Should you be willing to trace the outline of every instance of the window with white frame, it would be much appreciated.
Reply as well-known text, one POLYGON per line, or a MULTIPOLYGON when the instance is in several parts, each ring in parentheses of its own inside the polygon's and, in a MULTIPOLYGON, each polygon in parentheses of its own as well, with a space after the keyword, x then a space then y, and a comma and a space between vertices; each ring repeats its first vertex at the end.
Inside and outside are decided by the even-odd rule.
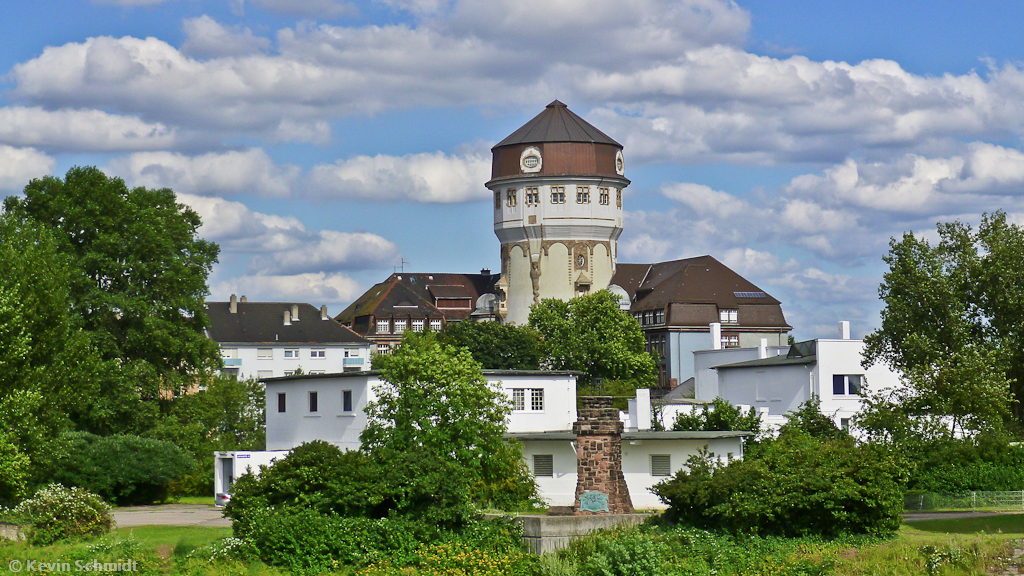
POLYGON ((739 336, 735 334, 723 334, 721 337, 721 344, 722 348, 737 348, 740 346, 739 341, 739 336))
POLYGON ((407 324, 407 320, 403 319, 396 319, 394 322, 394 332, 397 334, 403 334, 406 330, 407 324))
POLYGON ((528 206, 536 206, 539 202, 539 189, 536 187, 526 187, 525 190, 525 201, 528 206))
POLYGON ((833 376, 833 395, 859 395, 862 388, 863 375, 841 375, 837 374, 833 376))
POLYGON ((271 378, 273 377, 273 370, 258 370, 257 373, 257 379, 261 380, 271 378))
POLYGON ((259 348, 257 351, 257 359, 264 360, 268 360, 273 359, 273 348, 259 348))
POLYGON ((312 349, 310 353, 310 357, 314 359, 326 359, 326 349, 312 349))
POLYGON ((553 455, 549 454, 545 455, 538 454, 533 456, 534 470, 534 475, 537 477, 553 477, 553 455))
POLYGON ((382 320, 378 319, 376 322, 376 333, 380 334, 384 334, 389 333, 390 329, 390 324, 389 320, 382 320))
POLYGON ((551 204, 565 204, 565 190, 564 186, 551 186, 551 204))
POLYGON ((650 454, 650 470, 651 476, 657 476, 662 477, 671 475, 671 455, 650 454))
POLYGON ((430 319, 430 330, 436 332, 441 331, 442 327, 442 320, 438 319, 430 319))
POLYGON ((422 332, 424 329, 424 319, 412 319, 412 330, 416 332, 422 332))
POLYGON ((590 196, 589 187, 583 186, 577 186, 577 203, 582 204, 586 204, 590 203, 590 196))
POLYGON ((517 192, 515 188, 510 188, 506 190, 506 207, 515 207, 517 204, 517 192))
POLYGON ((513 406, 513 410, 520 411, 525 410, 525 389, 512 389, 513 406))
POLYGON ((284 359, 299 359, 299 349, 284 349, 284 359))
POLYGON ((377 355, 385 355, 390 354, 391 348, 389 344, 385 343, 378 343, 377 346, 377 355))
POLYGON ((724 324, 733 324, 738 323, 738 309, 719 309, 720 317, 720 322, 724 324))
POLYGON ((655 324, 665 324, 665 309, 659 309, 655 311, 654 320, 655 324))
POLYGON ((531 389, 531 411, 544 411, 544 389, 531 389))
POLYGON ((599 195, 599 203, 602 205, 608 205, 610 202, 609 188, 605 187, 598 187, 599 195))
POLYGON ((238 348, 221 348, 221 355, 222 359, 236 359, 238 356, 238 348))

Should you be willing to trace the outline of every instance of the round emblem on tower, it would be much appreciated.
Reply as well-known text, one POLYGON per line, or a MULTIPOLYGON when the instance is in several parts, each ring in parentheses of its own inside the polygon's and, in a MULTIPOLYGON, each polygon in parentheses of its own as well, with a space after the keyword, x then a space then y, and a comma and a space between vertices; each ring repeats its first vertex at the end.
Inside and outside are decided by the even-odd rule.
POLYGON ((542 158, 539 150, 535 147, 531 146, 522 151, 520 162, 520 167, 522 172, 527 173, 535 173, 540 171, 542 167, 542 158))
POLYGON ((615 161, 615 170, 618 175, 624 175, 624 163, 623 156, 621 150, 617 151, 615 161))

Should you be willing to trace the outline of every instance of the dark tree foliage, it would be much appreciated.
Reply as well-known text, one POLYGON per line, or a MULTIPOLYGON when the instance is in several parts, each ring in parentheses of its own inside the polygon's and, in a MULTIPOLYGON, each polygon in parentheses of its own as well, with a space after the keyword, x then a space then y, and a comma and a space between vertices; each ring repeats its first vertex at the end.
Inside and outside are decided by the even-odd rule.
POLYGON ((99 392, 74 416, 84 426, 104 433, 121 429, 143 429, 153 420, 153 403, 161 389, 177 390, 190 382, 196 373, 219 366, 218 346, 202 333, 208 325, 202 301, 207 293, 207 277, 217 258, 219 247, 196 236, 201 221, 195 211, 177 202, 172 190, 129 189, 121 179, 109 178, 95 167, 69 169, 64 179, 47 177, 29 182, 24 197, 5 198, 4 209, 20 226, 46 228, 54 234, 59 252, 69 260, 69 303, 99 360, 105 363, 99 392))
POLYGON ((573 370, 585 373, 577 380, 580 386, 587 387, 596 378, 636 382, 637 388, 649 388, 657 385, 657 367, 655 359, 645 350, 644 336, 637 320, 619 308, 618 297, 605 290, 566 301, 555 299, 546 299, 531 308, 528 323, 542 335, 542 365, 558 370, 573 370))
POLYGON ((455 323, 448 323, 438 337, 442 344, 463 347, 469 350, 475 360, 485 369, 535 370, 539 368, 541 349, 540 333, 528 326, 517 326, 492 322, 480 322, 469 320, 455 323))
POLYGON ((690 413, 679 413, 672 427, 672 431, 748 431, 754 433, 755 437, 761 433, 761 416, 754 408, 750 408, 745 415, 740 408, 721 398, 717 398, 710 404, 704 404, 699 409, 695 407, 690 413))
POLYGON ((1001 427, 1011 414, 1011 399, 1017 399, 1013 409, 1018 424, 1021 419, 1024 396, 1024 258, 1024 229, 1010 222, 1002 211, 984 215, 977 231, 960 222, 938 224, 939 243, 933 245, 909 232, 890 242, 890 252, 884 259, 889 268, 878 291, 885 304, 880 329, 866 337, 865 366, 881 361, 903 375, 906 388, 887 402, 900 408, 887 408, 879 398, 875 404, 890 416, 898 412, 910 420, 927 420, 944 425, 947 437, 976 434, 1001 427))
POLYGON ((837 427, 833 420, 820 411, 820 399, 813 395, 810 399, 800 404, 797 409, 784 415, 786 421, 780 428, 780 434, 784 435, 796 432, 803 433, 815 438, 836 440, 850 438, 849 434, 837 427))

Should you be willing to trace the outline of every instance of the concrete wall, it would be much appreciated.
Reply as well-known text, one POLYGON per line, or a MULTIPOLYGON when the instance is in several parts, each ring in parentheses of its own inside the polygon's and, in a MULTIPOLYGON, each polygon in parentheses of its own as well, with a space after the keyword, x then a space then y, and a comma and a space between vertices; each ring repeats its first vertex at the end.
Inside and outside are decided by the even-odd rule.
POLYGON ((736 405, 753 406, 770 416, 780 416, 790 411, 796 410, 801 403, 809 399, 811 392, 810 382, 813 365, 787 365, 783 366, 719 369, 719 396, 736 405))
POLYGON ((214 493, 230 492, 232 483, 245 473, 259 474, 259 466, 269 466, 276 460, 285 456, 288 452, 252 451, 232 451, 228 452, 215 452, 214 493))
POLYGON ((575 493, 577 482, 577 458, 575 448, 575 442, 570 440, 560 440, 556 441, 523 441, 523 448, 524 458, 531 472, 534 472, 534 455, 552 455, 553 465, 553 477, 536 477, 539 491, 546 503, 550 506, 573 506, 575 499, 575 493))
POLYGON ((342 372, 345 368, 363 370, 369 369, 371 344, 362 345, 352 344, 330 344, 318 345, 298 344, 288 345, 284 344, 220 343, 222 357, 225 363, 224 372, 236 375, 239 379, 258 378, 260 372, 270 372, 265 377, 283 377, 286 371, 294 371, 300 367, 305 373, 321 372, 325 373, 342 372), (272 350, 272 357, 268 359, 258 358, 258 350, 268 348, 272 350), (285 358, 285 349, 298 351, 298 358, 285 358), (312 350, 324 350, 326 358, 312 358, 312 350))
POLYGON ((650 490, 655 484, 668 479, 684 468, 688 458, 706 445, 708 449, 725 462, 729 453, 736 459, 742 459, 742 444, 740 438, 726 438, 707 440, 622 440, 622 467, 634 508, 638 510, 647 509, 663 509, 667 507, 650 490), (651 476, 650 455, 670 455, 671 476, 651 476))
POLYGON ((816 392, 821 400, 821 409, 824 414, 831 416, 837 425, 841 426, 844 420, 851 418, 862 406, 863 395, 833 395, 833 375, 862 375, 870 393, 893 389, 900 385, 899 375, 881 364, 877 364, 866 370, 861 365, 865 345, 863 340, 819 339, 817 342, 817 355, 818 361, 814 371, 816 392))
MULTIPOLYGON (((713 368, 721 365, 741 362, 758 359, 759 351, 756 346, 752 348, 730 348, 714 350, 703 349, 694 351, 692 356, 695 381, 695 399, 712 400, 720 396, 718 371, 713 368)), ((770 347, 767 351, 769 356, 784 354, 788 351, 788 347, 770 347)))

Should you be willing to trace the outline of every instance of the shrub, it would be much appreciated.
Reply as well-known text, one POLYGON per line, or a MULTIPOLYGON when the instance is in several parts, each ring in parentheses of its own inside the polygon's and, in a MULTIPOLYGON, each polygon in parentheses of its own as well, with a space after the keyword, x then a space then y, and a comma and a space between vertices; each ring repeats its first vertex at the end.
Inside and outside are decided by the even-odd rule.
POLYGON ((53 480, 66 485, 83 487, 119 505, 143 504, 167 500, 170 482, 194 467, 192 459, 173 443, 131 435, 115 435, 103 437, 81 432, 69 433, 70 448, 67 455, 55 462, 53 480))
POLYGON ((902 509, 903 464, 891 456, 867 447, 856 447, 852 439, 820 440, 799 432, 792 432, 760 445, 759 456, 720 467, 706 453, 689 461, 689 470, 682 470, 672 479, 655 486, 653 490, 669 507, 665 515, 668 520, 708 529, 721 529, 740 534, 776 535, 787 537, 817 535, 832 537, 845 534, 888 534, 899 528, 902 509))
POLYGON ((10 518, 25 531, 26 540, 33 545, 48 545, 61 539, 96 536, 108 532, 112 526, 112 520, 109 514, 109 506, 97 495, 80 488, 67 488, 59 484, 52 484, 39 490, 30 498, 22 502, 10 512, 10 518))

